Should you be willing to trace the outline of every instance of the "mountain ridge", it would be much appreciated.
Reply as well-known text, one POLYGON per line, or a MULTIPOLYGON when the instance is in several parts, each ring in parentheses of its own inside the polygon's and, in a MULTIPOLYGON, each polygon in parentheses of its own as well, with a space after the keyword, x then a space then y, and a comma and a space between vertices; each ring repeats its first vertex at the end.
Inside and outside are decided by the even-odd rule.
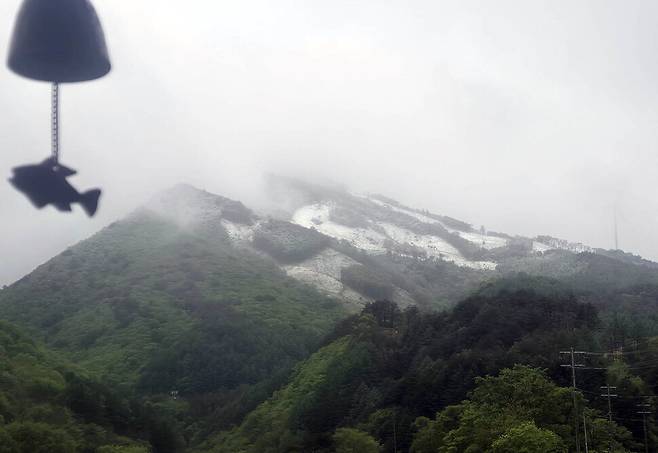
MULTIPOLYGON (((362 372, 360 364, 374 361, 416 399, 404 416, 406 443, 412 440, 411 424, 416 416, 463 398, 474 377, 498 370, 499 361, 482 368, 479 364, 490 352, 469 353, 472 345, 500 352, 498 343, 516 328, 507 317, 523 324, 529 320, 514 311, 517 305, 532 314, 542 342, 541 360, 547 360, 553 338, 544 328, 572 321, 551 311, 554 302, 568 300, 569 313, 599 312, 586 327, 592 349, 598 340, 614 348, 658 333, 658 271, 654 266, 612 254, 551 249, 537 251, 533 239, 477 232, 465 222, 395 204, 380 197, 358 196, 337 189, 305 188, 297 183, 291 198, 281 195, 280 209, 270 215, 255 212, 240 202, 182 184, 155 195, 150 202, 39 266, 36 270, 0 292, 0 318, 9 321, 126 398, 136 398, 167 420, 167 434, 176 433, 181 444, 203 449, 206 441, 250 446, 260 435, 248 428, 264 409, 270 422, 289 401, 275 399, 279 388, 296 402, 281 435, 293 435, 300 446, 316 441, 297 437, 296 420, 306 412, 314 416, 308 434, 327 446, 335 426, 321 415, 326 407, 342 417, 351 400, 364 412, 349 417, 371 423, 373 433, 389 412, 398 387, 379 382, 379 372, 369 374, 368 391, 351 374, 362 372), (426 389, 434 368, 459 371, 460 363, 469 364, 462 379, 445 381, 452 387, 450 400, 437 397, 429 408, 414 375, 400 376, 410 363, 399 332, 407 332, 419 357, 413 364, 426 389), (299 374, 300 364, 322 348, 346 334, 371 338, 356 358, 340 344, 307 373, 299 374), (301 399, 294 389, 296 379, 311 379, 309 389, 320 388, 323 395, 301 399), (343 401, 333 406, 334 387, 318 386, 328 374, 350 386, 337 388, 343 401), (380 409, 367 416, 369 400, 378 401, 380 409), (353 367, 341 368, 341 357, 351 357, 353 367), (389 402, 382 400, 379 389, 387 388, 389 402), (426 349, 440 339, 429 358, 426 349), (496 266, 473 265, 488 261, 496 266), (240 433, 250 438, 245 445, 240 433)), ((533 358, 532 341, 514 337, 505 344, 511 355, 533 358)), ((156 453, 176 450, 156 449, 156 453)))
POLYGON ((544 256, 566 252, 576 255, 582 253, 598 254, 629 264, 658 268, 658 264, 624 252, 599 249, 543 235, 531 238, 477 229, 467 222, 419 209, 410 208, 386 196, 377 194, 355 195, 341 187, 325 187, 292 179, 269 175, 267 186, 275 207, 268 212, 257 213, 239 202, 196 189, 189 185, 178 185, 156 198, 159 212, 166 216, 179 217, 180 211, 197 211, 198 222, 217 220, 234 244, 260 252, 274 259, 289 276, 314 286, 326 294, 344 300, 355 309, 375 300, 374 294, 381 295, 382 288, 376 289, 377 281, 387 280, 397 282, 383 292, 402 306, 413 304, 438 307, 452 304, 482 283, 501 274, 521 260, 544 261, 544 256), (443 273, 461 274, 467 282, 463 290, 448 296, 430 288, 427 282, 417 284, 403 277, 413 266, 425 268, 425 274, 434 266, 441 267, 443 273), (358 265, 370 268, 369 276, 359 271, 358 265), (354 273, 360 274, 355 282, 354 273), (174 211, 166 213, 162 208, 174 211))

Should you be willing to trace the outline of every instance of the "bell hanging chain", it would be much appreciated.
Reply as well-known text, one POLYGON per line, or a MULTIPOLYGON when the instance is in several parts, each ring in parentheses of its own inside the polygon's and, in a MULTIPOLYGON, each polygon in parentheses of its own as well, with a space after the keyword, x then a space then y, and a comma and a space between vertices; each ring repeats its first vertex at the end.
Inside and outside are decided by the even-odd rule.
POLYGON ((56 82, 52 84, 52 94, 51 99, 52 103, 51 110, 51 149, 55 165, 57 165, 59 161, 59 150, 60 146, 59 129, 59 84, 56 82))

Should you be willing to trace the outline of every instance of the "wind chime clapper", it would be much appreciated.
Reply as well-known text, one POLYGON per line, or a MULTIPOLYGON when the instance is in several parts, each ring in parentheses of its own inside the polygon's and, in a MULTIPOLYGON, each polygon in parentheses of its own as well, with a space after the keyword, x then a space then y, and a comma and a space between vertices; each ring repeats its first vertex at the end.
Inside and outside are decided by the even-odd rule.
POLYGON ((13 175, 9 180, 15 188, 24 194, 39 209, 50 204, 60 211, 71 211, 71 204, 79 202, 90 217, 96 212, 101 191, 97 188, 80 194, 66 179, 77 172, 60 163, 60 110, 61 84, 81 82, 99 79, 110 72, 111 65, 102 26, 94 8, 88 0, 24 0, 17 17, 7 62, 10 69, 17 74, 33 80, 50 82, 52 86, 51 101, 51 155, 39 164, 20 166, 13 169, 13 175))

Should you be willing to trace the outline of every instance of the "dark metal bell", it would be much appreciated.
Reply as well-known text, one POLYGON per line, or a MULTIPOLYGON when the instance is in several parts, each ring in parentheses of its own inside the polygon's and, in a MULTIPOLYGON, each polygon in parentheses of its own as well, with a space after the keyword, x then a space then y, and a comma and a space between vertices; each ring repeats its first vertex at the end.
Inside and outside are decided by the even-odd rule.
POLYGON ((99 78, 107 74, 112 69, 102 28, 97 15, 89 0, 24 0, 16 21, 8 62, 10 69, 20 75, 33 79, 60 83, 85 81, 99 78))

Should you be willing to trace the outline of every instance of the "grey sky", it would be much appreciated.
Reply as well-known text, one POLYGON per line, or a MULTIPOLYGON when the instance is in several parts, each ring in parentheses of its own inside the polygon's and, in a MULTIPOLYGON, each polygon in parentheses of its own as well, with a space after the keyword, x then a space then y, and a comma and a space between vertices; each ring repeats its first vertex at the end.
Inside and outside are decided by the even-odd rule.
MULTIPOLYGON (((209 0, 95 0, 113 56, 114 72, 102 81, 63 87, 63 161, 81 172, 72 181, 82 190, 98 185, 104 189, 99 216, 89 221, 80 210, 68 216, 49 210, 37 211, 7 184, 0 182, 0 284, 12 282, 51 256, 133 209, 161 188, 183 181, 250 203, 259 202, 260 175, 265 171, 340 182, 355 190, 384 193, 403 202, 513 234, 548 234, 601 247, 612 247, 612 211, 618 203, 621 245, 625 249, 658 260, 658 203, 653 193, 658 170, 658 57, 658 1, 469 1, 301 0, 297 1, 209 0)), ((43 159, 49 151, 49 86, 18 78, 4 68, 0 68, 0 173, 8 175, 12 166, 43 159)), ((4 58, 19 0, 3 0, 0 4, 0 54, 4 58)))

